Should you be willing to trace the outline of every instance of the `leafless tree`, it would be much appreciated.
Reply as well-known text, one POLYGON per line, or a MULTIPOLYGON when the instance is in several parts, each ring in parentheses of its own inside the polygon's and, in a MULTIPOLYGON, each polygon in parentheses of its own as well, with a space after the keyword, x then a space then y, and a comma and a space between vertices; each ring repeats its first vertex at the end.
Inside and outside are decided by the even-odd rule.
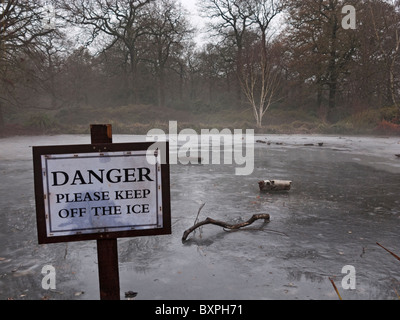
POLYGON ((252 107, 258 128, 262 128, 262 122, 265 115, 276 97, 280 82, 280 70, 274 63, 272 55, 268 53, 268 47, 267 34, 272 21, 277 15, 281 13, 283 9, 283 5, 281 1, 271 0, 252 0, 248 2, 248 10, 251 14, 249 19, 254 22, 255 27, 255 31, 261 38, 258 54, 252 54, 253 57, 250 60, 250 67, 242 69, 241 83, 246 96, 252 107), (254 62, 254 55, 258 56, 254 62))
POLYGON ((284 2, 279 0, 251 0, 246 3, 249 7, 248 11, 251 12, 250 20, 254 22, 254 24, 260 33, 261 37, 262 49, 266 52, 267 42, 267 36, 271 23, 284 9, 284 2))
POLYGON ((279 99, 277 94, 280 86, 280 81, 281 73, 279 65, 275 64, 276 58, 274 55, 273 48, 269 49, 259 42, 252 48, 246 60, 242 69, 241 84, 246 97, 252 108, 256 122, 257 128, 262 128, 263 124, 263 119, 270 106, 279 99))
POLYGON ((130 95, 129 102, 136 103, 138 98, 137 87, 137 69, 140 59, 139 40, 148 32, 146 22, 147 17, 145 7, 149 5, 153 0, 122 0, 118 1, 114 0, 64 0, 61 7, 67 12, 66 19, 75 24, 81 26, 89 27, 91 32, 91 41, 101 36, 109 38, 108 44, 99 50, 106 50, 117 44, 122 44, 126 50, 128 59, 128 79, 130 91, 130 95))
POLYGON ((268 0, 252 0, 248 1, 238 0, 207 0, 202 5, 205 12, 214 19, 212 27, 224 39, 230 39, 235 45, 237 50, 236 63, 236 69, 239 86, 237 90, 239 101, 241 100, 240 95, 242 91, 253 109, 258 128, 262 126, 262 119, 273 101, 273 97, 276 93, 277 80, 278 78, 277 73, 272 63, 267 55, 267 37, 268 29, 272 21, 283 9, 283 5, 280 1, 268 0), (259 38, 258 43, 257 50, 246 48, 245 43, 252 34, 257 34, 259 38), (244 51, 251 51, 250 55, 244 51))
POLYGON ((246 0, 206 0, 201 2, 201 7, 205 17, 211 18, 211 29, 224 41, 232 41, 236 49, 236 67, 238 88, 237 89, 237 99, 240 105, 241 101, 241 93, 240 76, 242 73, 244 43, 246 34, 249 28, 254 22, 250 18, 252 15, 251 7, 246 0))
POLYGON ((145 35, 147 52, 145 57, 153 66, 157 80, 157 89, 158 103, 159 107, 165 106, 166 101, 166 91, 165 72, 170 58, 174 55, 178 55, 183 49, 184 45, 192 31, 186 18, 184 10, 176 0, 156 0, 148 6, 147 34, 145 35))
POLYGON ((43 19, 45 15, 43 2, 39 0, 0 0, 0 132, 4 126, 4 117, 3 112, 6 105, 14 105, 16 97, 11 93, 18 83, 12 79, 12 75, 18 66, 18 59, 21 59, 21 53, 25 54, 34 47, 39 45, 40 38, 54 31, 44 24, 43 19))
MULTIPOLYGON (((343 1, 337 0, 306 0, 302 1, 286 0, 289 13, 289 23, 290 27, 288 32, 290 41, 289 45, 291 49, 297 57, 297 65, 301 69, 303 65, 307 65, 304 71, 308 74, 303 81, 311 82, 315 85, 317 93, 318 108, 323 109, 323 104, 324 90, 328 91, 328 117, 335 113, 338 94, 341 89, 341 81, 349 71, 349 63, 353 60, 357 47, 357 34, 356 30, 345 30, 342 26, 341 22, 343 17, 342 11, 343 5, 343 1)), ((359 1, 355 0, 350 0, 347 2, 357 6, 359 1)))
POLYGON ((370 17, 373 25, 374 35, 379 47, 380 52, 384 61, 385 67, 388 74, 388 89, 391 103, 398 108, 400 114, 400 104, 397 98, 396 75, 396 62, 398 61, 400 53, 400 1, 389 3, 382 1, 378 1, 375 3, 369 3, 370 17))

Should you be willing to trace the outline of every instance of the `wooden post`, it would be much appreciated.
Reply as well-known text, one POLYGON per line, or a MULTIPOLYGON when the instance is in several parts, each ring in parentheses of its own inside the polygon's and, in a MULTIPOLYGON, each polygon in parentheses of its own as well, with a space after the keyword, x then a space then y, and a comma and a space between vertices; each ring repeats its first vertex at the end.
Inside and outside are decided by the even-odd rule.
MULTIPOLYGON (((98 266, 100 290, 100 300, 120 300, 119 266, 118 265, 118 248, 117 239, 102 239, 97 241, 98 266)), ((91 143, 94 145, 112 143, 112 125, 91 125, 91 143)))
POLYGON ((97 240, 98 268, 99 275, 100 295, 100 300, 120 300, 120 290, 119 275, 118 256, 118 252, 117 239, 107 239, 103 240, 97 240))
POLYGON ((110 125, 92 125, 90 126, 91 130, 91 143, 94 144, 108 144, 113 143, 112 136, 112 126, 110 125))

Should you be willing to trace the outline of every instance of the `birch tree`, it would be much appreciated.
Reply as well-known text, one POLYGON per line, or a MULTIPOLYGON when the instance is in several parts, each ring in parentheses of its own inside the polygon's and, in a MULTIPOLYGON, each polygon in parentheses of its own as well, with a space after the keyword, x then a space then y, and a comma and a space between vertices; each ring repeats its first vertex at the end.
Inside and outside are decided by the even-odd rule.
POLYGON ((259 37, 255 49, 253 49, 248 59, 241 69, 240 77, 242 88, 248 101, 252 107, 256 122, 257 128, 262 128, 263 119, 266 113, 276 98, 280 82, 280 70, 274 63, 272 51, 267 47, 269 46, 267 36, 272 21, 283 9, 283 5, 280 1, 268 0, 253 0, 248 2, 248 12, 250 12, 249 20, 251 21, 254 31, 259 37))
POLYGON ((241 83, 243 91, 247 99, 251 106, 256 122, 257 128, 262 128, 263 124, 263 120, 265 115, 273 103, 279 99, 277 94, 280 86, 280 77, 281 73, 278 66, 274 64, 274 61, 272 51, 258 43, 258 45, 254 46, 248 56, 242 68, 241 83))

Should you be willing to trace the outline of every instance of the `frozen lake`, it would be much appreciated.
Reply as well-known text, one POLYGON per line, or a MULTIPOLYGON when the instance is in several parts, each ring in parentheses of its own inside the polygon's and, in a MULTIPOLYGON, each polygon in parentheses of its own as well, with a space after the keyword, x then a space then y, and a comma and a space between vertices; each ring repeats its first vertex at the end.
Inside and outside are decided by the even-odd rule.
MULTIPOLYGON (((171 165, 172 235, 148 238, 122 239, 118 240, 120 269, 121 299, 127 291, 139 292, 136 299, 208 300, 315 299, 338 300, 329 278, 333 279, 343 299, 397 299, 400 292, 400 262, 376 244, 378 242, 400 256, 400 159, 394 155, 400 153, 400 138, 282 135, 256 136, 256 139, 270 143, 255 143, 255 170, 250 176, 235 176, 234 165, 171 165), (199 219, 208 217, 232 223, 248 220, 253 214, 267 213, 271 214, 271 222, 263 226, 262 222, 257 222, 246 230, 227 232, 216 226, 206 226, 190 235, 188 242, 182 243, 181 238, 184 231, 193 225, 200 206, 205 203, 199 219), (292 191, 285 193, 260 193, 257 181, 266 179, 293 180, 292 191), (346 290, 340 285, 346 275, 341 273, 343 266, 354 266, 356 273, 356 290, 346 290)), ((76 144, 90 144, 90 136, 67 135, 61 136, 17 137, 0 139, 0 218, 0 299, 71 299, 82 300, 99 299, 96 242, 69 243, 38 246, 37 241, 33 177, 32 146, 76 144), (56 269, 56 290, 42 290, 42 268, 50 264, 56 269)), ((115 135, 114 143, 140 141, 143 137, 115 135)))

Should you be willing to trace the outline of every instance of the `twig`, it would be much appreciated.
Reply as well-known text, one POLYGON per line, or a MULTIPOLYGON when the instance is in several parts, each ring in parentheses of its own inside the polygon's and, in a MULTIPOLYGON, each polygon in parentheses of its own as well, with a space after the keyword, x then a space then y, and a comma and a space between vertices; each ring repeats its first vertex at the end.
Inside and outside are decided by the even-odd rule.
POLYGON ((203 226, 206 225, 211 224, 219 226, 225 229, 232 230, 237 230, 250 225, 254 223, 255 221, 260 220, 264 220, 265 222, 269 222, 270 218, 270 214, 260 214, 258 215, 253 215, 251 219, 249 221, 242 223, 234 225, 228 224, 228 223, 208 218, 204 221, 200 222, 196 224, 192 227, 184 232, 182 239, 182 241, 186 241, 186 240, 190 233, 191 233, 198 228, 203 226))
POLYGON ((68 252, 68 243, 67 241, 65 248, 64 257, 64 261, 66 259, 68 252))
POLYGON ((394 289, 395 292, 399 300, 400 300, 400 296, 396 289, 394 289))
MULTIPOLYGON (((200 207, 198 211, 197 215, 194 222, 194 224, 195 226, 197 222, 198 224, 199 219, 199 216, 202 210, 206 203, 203 203, 200 207)), ((200 228, 199 232, 200 230, 200 239, 201 237, 201 231, 202 231, 200 228)))
POLYGON ((378 243, 375 243, 382 248, 393 256, 400 261, 400 257, 395 254, 389 250, 385 248, 385 247, 378 243))
POLYGON ((205 203, 203 203, 200 207, 198 211, 198 213, 195 220, 194 225, 198 222, 198 219, 201 211, 205 205, 205 203))
POLYGON ((340 300, 343 300, 333 280, 334 279, 329 278, 329 279, 331 282, 340 300))

